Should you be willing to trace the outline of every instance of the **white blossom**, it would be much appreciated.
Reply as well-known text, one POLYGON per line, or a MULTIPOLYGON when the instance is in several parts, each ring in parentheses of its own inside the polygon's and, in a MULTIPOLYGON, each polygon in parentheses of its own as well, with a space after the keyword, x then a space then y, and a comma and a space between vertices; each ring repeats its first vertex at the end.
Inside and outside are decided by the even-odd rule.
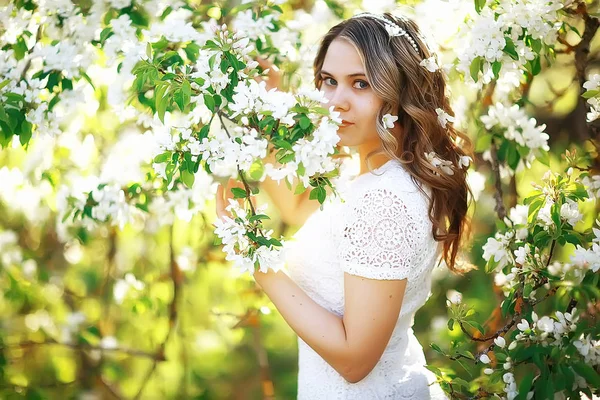
POLYGON ((462 294, 459 292, 455 290, 448 290, 446 295, 449 302, 452 304, 456 305, 461 304, 462 300, 462 294))
MULTIPOLYGON (((258 264, 260 271, 265 272, 269 269, 277 271, 283 267, 285 255, 283 249, 272 246, 261 246, 255 249, 247 237, 247 212, 238 204, 237 200, 229 199, 229 204, 225 209, 234 217, 224 216, 216 220, 214 224, 216 228, 215 233, 221 240, 224 246, 223 249, 227 255, 226 260, 231 261, 241 274, 247 272, 251 274, 255 272, 255 264, 258 264)), ((272 231, 268 231, 263 234, 267 241, 271 239, 272 231)), ((255 211, 259 214, 263 213, 267 206, 262 206, 255 211)), ((281 242, 283 246, 285 242, 281 242)))
POLYGON ((498 347, 503 348, 505 347, 506 343, 505 339, 501 336, 499 336, 494 339, 494 342, 498 347))
POLYGON ((131 273, 127 273, 124 278, 116 281, 113 290, 113 296, 117 304, 122 304, 124 299, 131 290, 140 291, 144 289, 145 285, 142 281, 136 279, 136 277, 131 273))
POLYGON ((396 116, 389 114, 385 114, 382 119, 382 122, 386 128, 390 129, 394 128, 394 121, 395 123, 398 119, 398 116, 396 116))
POLYGON ((422 60, 419 65, 424 67, 426 69, 431 72, 434 72, 440 69, 440 67, 438 64, 435 56, 433 56, 422 60))
POLYGON ((447 123, 450 122, 455 122, 455 117, 454 117, 447 113, 442 109, 440 108, 436 108, 436 112, 438 119, 438 123, 444 128, 446 128, 447 123))
POLYGON ((519 330, 524 332, 525 331, 529 329, 530 329, 529 323, 527 320, 523 319, 517 325, 517 327, 519 330))
POLYGON ((537 126, 535 118, 528 118, 522 109, 516 104, 508 108, 501 103, 497 103, 488 109, 487 115, 482 116, 481 119, 487 129, 492 129, 495 125, 503 129, 505 138, 509 140, 513 140, 517 143, 522 146, 528 147, 534 150, 537 149, 549 150, 547 142, 549 138, 548 134, 544 132, 545 124, 537 126))
MULTIPOLYGON (((450 175, 454 175, 454 171, 451 166, 455 165, 450 161, 444 160, 439 157, 435 152, 431 152, 427 153, 424 153, 425 158, 432 166, 434 168, 439 170, 445 174, 450 175)), ((439 175, 436 171, 435 173, 439 175)))
POLYGON ((560 215, 562 219, 567 221, 570 225, 575 226, 584 216, 579 212, 578 203, 572 200, 568 199, 567 198, 567 202, 562 205, 560 211, 560 215))
POLYGON ((525 244, 525 245, 520 247, 516 250, 514 252, 515 258, 515 262, 519 264, 525 264, 527 256, 530 254, 530 248, 529 244, 525 244))

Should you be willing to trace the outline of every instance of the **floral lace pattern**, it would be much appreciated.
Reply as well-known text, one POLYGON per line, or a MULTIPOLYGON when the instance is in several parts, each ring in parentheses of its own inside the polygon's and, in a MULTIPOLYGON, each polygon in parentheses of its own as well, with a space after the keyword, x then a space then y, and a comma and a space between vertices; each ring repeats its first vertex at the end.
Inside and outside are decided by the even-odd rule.
POLYGON ((407 286, 398 320, 389 342, 380 360, 368 376, 354 384, 348 382, 299 337, 299 356, 298 400, 401 399, 447 399, 438 384, 430 385, 436 378, 424 367, 425 361, 423 349, 412 332, 414 314, 427 300, 431 287, 431 273, 440 250, 431 233, 431 224, 428 218, 428 199, 418 188, 402 165, 394 160, 371 173, 359 176, 346 187, 340 189, 345 202, 335 201, 326 203, 324 208, 314 213, 286 246, 287 273, 319 305, 340 316, 344 314, 344 272, 372 279, 407 279, 407 286))

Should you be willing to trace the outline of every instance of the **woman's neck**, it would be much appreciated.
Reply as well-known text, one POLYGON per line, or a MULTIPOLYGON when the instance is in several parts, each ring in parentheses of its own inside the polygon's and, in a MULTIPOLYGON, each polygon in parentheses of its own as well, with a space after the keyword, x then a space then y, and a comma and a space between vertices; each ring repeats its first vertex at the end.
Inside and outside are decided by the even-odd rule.
POLYGON ((380 167, 390 160, 390 158, 385 152, 380 152, 371 156, 368 160, 369 161, 367 164, 367 156, 372 153, 378 150, 381 150, 381 143, 379 142, 377 143, 370 143, 364 144, 358 147, 358 150, 360 162, 360 175, 367 173, 371 171, 380 167))

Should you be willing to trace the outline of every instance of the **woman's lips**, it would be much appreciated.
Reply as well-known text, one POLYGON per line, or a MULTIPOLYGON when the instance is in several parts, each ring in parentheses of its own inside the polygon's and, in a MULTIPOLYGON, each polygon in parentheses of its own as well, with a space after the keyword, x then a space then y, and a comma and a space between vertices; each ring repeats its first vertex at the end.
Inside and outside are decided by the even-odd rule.
POLYGON ((342 121, 342 122, 339 127, 341 128, 346 127, 353 125, 353 123, 346 121, 342 121))

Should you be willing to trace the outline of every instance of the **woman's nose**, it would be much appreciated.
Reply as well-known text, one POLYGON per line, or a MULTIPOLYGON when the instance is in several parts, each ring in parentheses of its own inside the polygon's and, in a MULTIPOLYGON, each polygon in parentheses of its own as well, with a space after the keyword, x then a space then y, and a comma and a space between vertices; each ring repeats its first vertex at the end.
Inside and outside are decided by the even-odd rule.
POLYGON ((350 103, 346 91, 342 88, 337 87, 334 91, 329 93, 329 101, 328 106, 333 106, 335 111, 346 111, 350 108, 350 103))

